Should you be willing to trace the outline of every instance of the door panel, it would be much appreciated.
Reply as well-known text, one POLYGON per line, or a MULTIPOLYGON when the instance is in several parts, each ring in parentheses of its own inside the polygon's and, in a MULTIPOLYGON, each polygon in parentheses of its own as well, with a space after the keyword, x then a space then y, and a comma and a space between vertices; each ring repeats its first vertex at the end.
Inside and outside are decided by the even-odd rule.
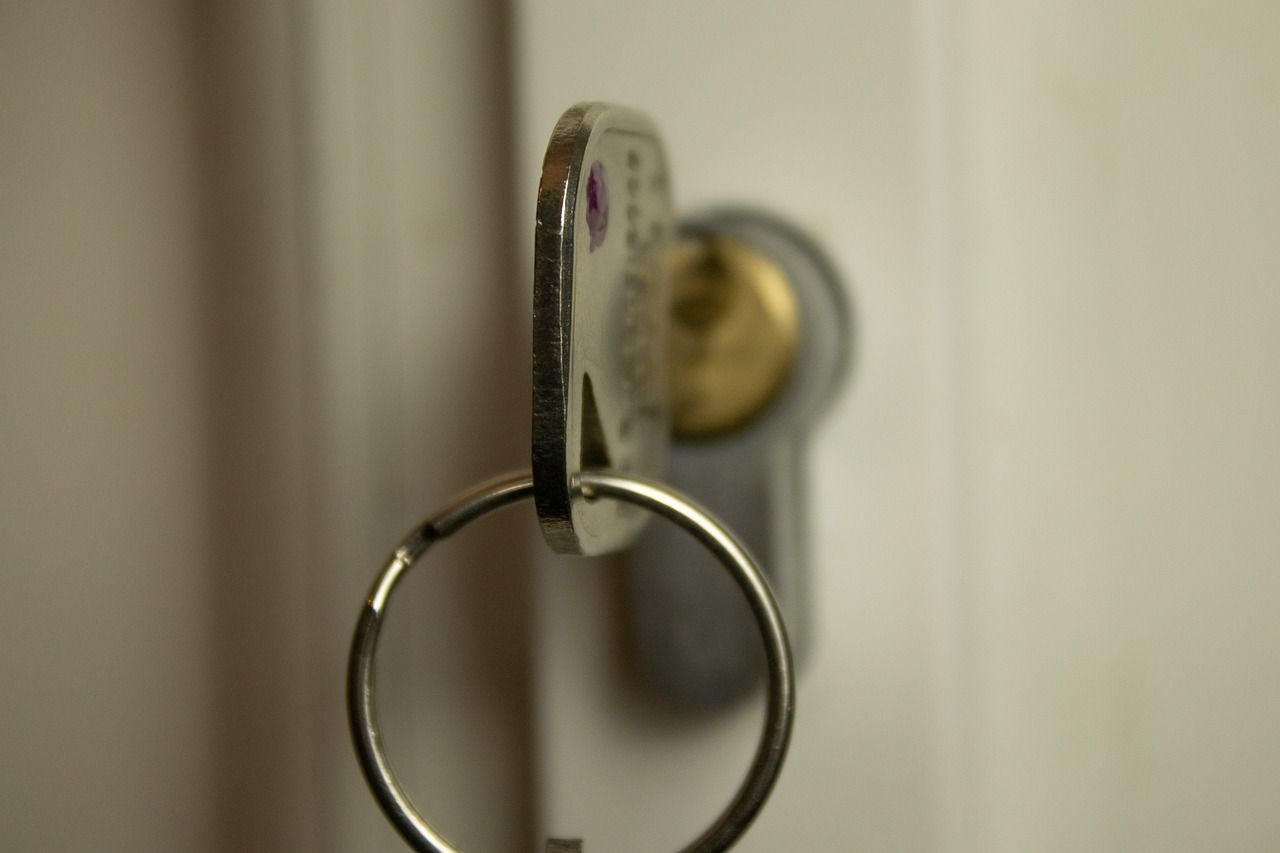
MULTIPOLYGON (((582 97, 605 97, 648 109, 666 131, 680 205, 743 199, 783 211, 811 227, 851 278, 858 315, 858 365, 849 390, 817 441, 813 464, 817 636, 811 666, 802 674, 795 743, 780 786, 743 849, 888 850, 1272 849, 1280 835, 1272 801, 1280 737, 1273 723, 1280 698, 1277 602, 1280 365, 1280 252, 1280 15, 1272 4, 935 3, 631 5, 605 14, 589 2, 519 4, 520 147, 528 187, 556 111, 582 97)), ((683 842, 719 809, 748 759, 760 708, 703 720, 660 709, 627 676, 613 580, 593 568, 553 565, 540 575, 539 734, 546 824, 613 849, 650 849, 683 842)))
POLYGON ((955 335, 963 367, 957 389, 959 567, 967 593, 969 709, 977 841, 988 849, 1273 849, 1280 840, 1280 822, 1273 809, 1280 746, 1280 660, 1277 655, 1279 465, 1280 257, 1273 238, 1280 228, 1280 13, 1272 4, 1041 4, 1034 11, 986 2, 957 22, 962 90, 957 206, 950 215, 962 290, 955 335))
MULTIPOLYGON (((790 759, 772 801, 742 846, 746 849, 928 849, 934 846, 933 720, 930 681, 936 505, 931 477, 938 400, 931 289, 921 243, 927 209, 920 171, 923 115, 915 9, 892 2, 780 8, 771 3, 628 4, 603 16, 579 1, 520 5, 519 132, 525 186, 535 185, 538 153, 560 108, 582 97, 604 97, 645 108, 665 131, 678 204, 685 210, 725 200, 757 203, 791 216, 814 231, 852 281, 859 335, 854 376, 812 449, 817 563, 814 656, 801 679, 797 725, 790 759)), ((624 616, 615 608, 617 574, 559 561, 539 575, 539 739, 544 816, 550 832, 583 834, 589 846, 629 850, 674 848, 695 836, 726 802, 751 758, 763 703, 710 719, 677 715, 641 691, 625 671, 624 616)))

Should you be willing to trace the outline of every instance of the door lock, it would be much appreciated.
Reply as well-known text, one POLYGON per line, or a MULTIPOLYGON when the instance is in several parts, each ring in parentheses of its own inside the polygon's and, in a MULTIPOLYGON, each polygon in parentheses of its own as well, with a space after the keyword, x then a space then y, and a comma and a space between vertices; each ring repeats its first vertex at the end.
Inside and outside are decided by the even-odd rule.
MULTIPOLYGON (((852 359, 852 317, 842 280, 816 242, 780 218, 755 210, 725 207, 683 220, 671 267, 670 394, 673 438, 665 480, 705 505, 739 535, 763 567, 786 620, 797 662, 804 663, 810 639, 810 560, 807 499, 808 447, 814 428, 847 377, 852 359)), ((733 588, 699 550, 666 526, 648 527, 627 555, 631 642, 641 671, 665 696, 687 707, 717 707, 746 695, 758 681, 763 659, 750 614, 733 588)))

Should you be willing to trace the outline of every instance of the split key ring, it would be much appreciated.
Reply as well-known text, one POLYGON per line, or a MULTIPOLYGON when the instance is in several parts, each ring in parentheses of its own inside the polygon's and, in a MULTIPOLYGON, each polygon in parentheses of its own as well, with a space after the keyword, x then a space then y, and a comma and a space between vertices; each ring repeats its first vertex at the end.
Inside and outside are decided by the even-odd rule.
MULTIPOLYGON (((762 808, 776 780, 789 743, 793 719, 795 692, 792 656, 786 630, 771 590, 751 556, 719 522, 690 500, 667 487, 641 479, 603 471, 583 471, 576 477, 579 492, 588 501, 611 499, 641 507, 680 526, 719 560, 746 598, 763 639, 768 672, 766 714, 755 757, 739 790, 711 826, 682 850, 688 853, 726 850, 742 835, 762 808)), ((500 478, 466 493, 407 534, 375 579, 359 618, 350 652, 347 683, 347 710, 359 764, 381 808, 406 842, 416 850, 432 853, 454 853, 459 850, 429 824, 402 789, 384 750, 377 718, 374 688, 376 647, 391 595, 402 578, 437 540, 444 539, 488 512, 534 496, 533 479, 527 472, 500 478)))

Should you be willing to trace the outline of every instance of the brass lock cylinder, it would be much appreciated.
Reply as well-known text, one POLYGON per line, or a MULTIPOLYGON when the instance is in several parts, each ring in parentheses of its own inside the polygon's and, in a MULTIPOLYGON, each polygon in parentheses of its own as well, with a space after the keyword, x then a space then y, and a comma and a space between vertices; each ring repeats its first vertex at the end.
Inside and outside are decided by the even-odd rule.
POLYGON ((705 440, 720 437, 747 426, 762 414, 785 386, 795 366, 800 332, 800 313, 796 298, 783 270, 765 254, 733 238, 716 234, 699 234, 683 238, 672 249, 669 257, 672 301, 669 343, 670 397, 673 435, 679 439, 705 440))

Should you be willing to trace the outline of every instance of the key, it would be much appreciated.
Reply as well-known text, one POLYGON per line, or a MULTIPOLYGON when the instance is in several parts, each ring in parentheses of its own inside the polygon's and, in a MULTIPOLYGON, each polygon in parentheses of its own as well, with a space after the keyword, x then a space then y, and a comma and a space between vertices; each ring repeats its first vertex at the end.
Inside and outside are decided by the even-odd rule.
MULTIPOLYGON (((803 664, 809 641, 808 595, 807 448, 812 430, 849 373, 852 349, 852 319, 840 278, 815 243, 780 220, 752 211, 722 210, 685 223, 685 237, 701 244, 703 268, 676 272, 673 342, 674 427, 681 437, 673 444, 666 482, 703 503, 742 538, 763 567, 787 623, 797 661, 803 664), (749 294, 734 296, 733 283, 752 282, 749 294), (779 277, 786 294, 777 294, 779 277)), ((642 672, 667 697, 693 708, 721 706, 746 695, 758 683, 763 661, 751 618, 732 586, 688 539, 664 524, 648 529, 627 556, 631 643, 642 672)))
POLYGON ((545 539, 559 553, 595 555, 618 551, 634 541, 647 520, 646 514, 614 501, 588 502, 576 485, 575 476, 584 469, 603 469, 658 480, 665 472, 670 440, 666 364, 669 293, 663 262, 674 233, 674 216, 665 155, 657 131, 647 118, 632 110, 600 103, 583 103, 568 110, 555 127, 545 157, 537 198, 533 342, 533 475, 537 513, 545 539))
MULTIPOLYGON (((639 113, 605 104, 585 103, 569 109, 557 124, 547 151, 538 192, 535 255, 532 472, 504 476, 473 488, 410 531, 379 571, 360 611, 348 658, 347 711, 357 758, 375 799, 398 832, 415 850, 456 851, 411 803, 387 761, 377 720, 374 659, 383 622, 396 584, 431 547, 487 513, 532 496, 546 540, 557 552, 599 556, 627 547, 641 534, 648 513, 663 516, 673 531, 710 553, 746 605, 760 636, 754 638, 768 675, 764 718, 755 755, 736 794, 686 850, 726 850, 747 830, 771 793, 790 743, 795 703, 794 661, 784 620, 762 572, 734 535, 688 498, 661 483, 671 439, 670 400, 678 400, 676 427, 714 433, 789 391, 792 357, 797 357, 796 330, 783 324, 772 341, 789 353, 783 363, 769 355, 728 371, 713 369, 707 377, 677 374, 690 381, 672 385, 667 369, 670 313, 691 321, 716 299, 670 299, 671 270, 681 255, 671 252, 674 224, 669 180, 662 145, 652 125, 639 113), (698 390, 703 383, 732 392, 726 398, 698 390)), ((700 348, 725 327, 691 322, 683 339, 700 348)), ((545 843, 547 853, 581 853, 582 841, 552 838, 545 843)), ((785 274, 773 275, 773 294, 788 295, 785 274)), ((775 301, 751 303, 762 309, 775 301)))

